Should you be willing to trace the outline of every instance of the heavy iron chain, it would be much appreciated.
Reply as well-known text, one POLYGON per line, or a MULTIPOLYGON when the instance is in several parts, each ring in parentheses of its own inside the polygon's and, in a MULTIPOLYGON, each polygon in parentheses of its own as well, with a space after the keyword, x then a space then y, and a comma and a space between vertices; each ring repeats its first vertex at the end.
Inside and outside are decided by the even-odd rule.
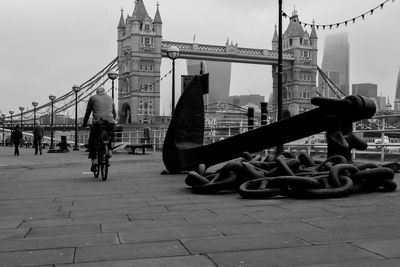
POLYGON ((316 161, 309 155, 303 152, 296 155, 292 153, 286 152, 276 157, 270 155, 263 159, 260 155, 252 155, 244 151, 240 158, 227 162, 223 167, 214 172, 208 171, 204 164, 199 164, 197 171, 188 172, 185 182, 195 193, 206 194, 214 194, 224 190, 237 191, 243 198, 260 199, 284 196, 298 198, 327 198, 344 197, 356 193, 377 191, 388 192, 396 190, 397 184, 393 181, 394 173, 398 171, 398 166, 393 164, 380 165, 373 163, 355 163, 349 162, 342 156, 333 156, 324 161, 316 161))

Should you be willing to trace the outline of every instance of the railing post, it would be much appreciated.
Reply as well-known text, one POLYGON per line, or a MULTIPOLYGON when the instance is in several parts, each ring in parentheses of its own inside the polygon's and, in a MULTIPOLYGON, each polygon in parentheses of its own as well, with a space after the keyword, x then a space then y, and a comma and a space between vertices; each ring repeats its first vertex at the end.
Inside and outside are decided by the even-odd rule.
POLYGON ((268 103, 266 102, 261 102, 261 125, 266 125, 267 123, 268 111, 267 106, 268 108, 268 103))
POLYGON ((385 137, 384 139, 385 133, 384 134, 385 128, 385 119, 386 118, 382 117, 382 125, 381 130, 382 128, 381 137, 381 161, 384 161, 385 159, 385 155, 384 157, 385 152, 384 141, 385 137))
POLYGON ((254 127, 254 108, 252 107, 248 107, 248 130, 252 130, 254 127))

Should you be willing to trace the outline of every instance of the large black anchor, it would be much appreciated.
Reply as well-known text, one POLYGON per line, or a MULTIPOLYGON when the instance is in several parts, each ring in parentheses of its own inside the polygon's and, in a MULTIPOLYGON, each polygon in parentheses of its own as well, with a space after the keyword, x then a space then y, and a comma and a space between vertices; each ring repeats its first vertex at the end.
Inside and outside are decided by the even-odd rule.
POLYGON ((321 98, 312 98, 311 103, 319 107, 310 111, 234 136, 225 139, 208 145, 203 145, 204 133, 204 110, 202 80, 202 76, 195 76, 185 89, 179 100, 167 131, 163 146, 163 161, 167 170, 171 173, 176 173, 198 169, 198 164, 204 164, 208 167, 223 162, 239 157, 245 151, 252 153, 300 139, 315 134, 326 131, 328 142, 328 157, 335 155, 341 155, 350 160, 350 152, 352 148, 363 150, 367 147, 367 143, 352 133, 352 122, 373 117, 377 108, 371 99, 361 96, 349 96, 341 100, 321 98))

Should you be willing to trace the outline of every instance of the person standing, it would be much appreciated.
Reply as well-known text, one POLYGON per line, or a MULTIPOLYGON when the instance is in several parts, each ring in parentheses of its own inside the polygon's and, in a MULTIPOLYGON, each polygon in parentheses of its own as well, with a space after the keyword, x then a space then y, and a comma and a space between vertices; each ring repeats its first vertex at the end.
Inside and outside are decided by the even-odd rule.
POLYGON ((19 146, 23 137, 23 135, 20 129, 20 126, 17 124, 11 134, 11 140, 15 147, 14 154, 15 156, 19 156, 19 146))
POLYGON ((40 154, 41 156, 42 154, 42 146, 43 146, 42 142, 44 134, 44 130, 39 121, 36 121, 36 123, 33 130, 34 141, 35 155, 37 155, 39 150, 40 154))

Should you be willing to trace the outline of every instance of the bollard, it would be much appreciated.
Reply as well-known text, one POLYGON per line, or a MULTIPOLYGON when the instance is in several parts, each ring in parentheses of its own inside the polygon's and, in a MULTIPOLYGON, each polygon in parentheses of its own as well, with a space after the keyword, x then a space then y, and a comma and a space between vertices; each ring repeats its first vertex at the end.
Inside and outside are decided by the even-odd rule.
POLYGON ((249 131, 253 129, 254 127, 253 128, 254 124, 254 108, 252 107, 248 107, 248 129, 249 131))
POLYGON ((267 102, 261 102, 261 125, 265 125, 267 124, 268 108, 267 110, 268 104, 267 102))

